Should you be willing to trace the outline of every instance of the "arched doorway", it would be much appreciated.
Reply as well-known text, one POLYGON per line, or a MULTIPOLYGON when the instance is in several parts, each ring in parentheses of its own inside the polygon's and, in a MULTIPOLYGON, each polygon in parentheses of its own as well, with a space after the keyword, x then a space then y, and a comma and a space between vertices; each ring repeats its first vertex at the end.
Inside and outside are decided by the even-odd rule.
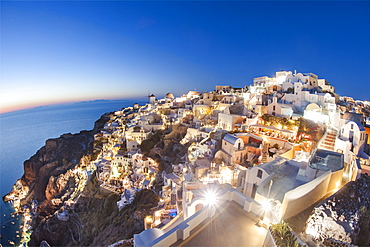
POLYGON ((203 205, 204 204, 200 203, 196 205, 195 208, 195 212, 196 212, 200 211, 203 207, 203 205))

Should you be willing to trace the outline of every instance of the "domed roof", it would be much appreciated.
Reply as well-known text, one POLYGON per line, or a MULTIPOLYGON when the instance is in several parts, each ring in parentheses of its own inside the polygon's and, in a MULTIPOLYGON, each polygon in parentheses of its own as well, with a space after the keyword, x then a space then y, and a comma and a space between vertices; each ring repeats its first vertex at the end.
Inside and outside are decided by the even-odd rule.
POLYGON ((170 99, 174 99, 175 98, 173 94, 171 93, 167 93, 165 97, 166 98, 170 99))
POLYGON ((314 103, 311 103, 306 106, 306 110, 321 110, 321 108, 318 104, 314 103))

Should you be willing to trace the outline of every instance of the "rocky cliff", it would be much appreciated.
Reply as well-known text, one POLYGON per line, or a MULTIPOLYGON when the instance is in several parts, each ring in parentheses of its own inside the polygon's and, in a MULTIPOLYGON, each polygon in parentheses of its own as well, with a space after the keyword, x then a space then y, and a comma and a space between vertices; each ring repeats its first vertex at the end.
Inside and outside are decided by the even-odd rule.
POLYGON ((33 220, 31 224, 36 233, 40 223, 45 221, 58 210, 62 207, 64 203, 77 197, 85 182, 87 177, 83 169, 90 161, 90 157, 95 134, 103 127, 105 122, 109 120, 111 114, 105 114, 99 120, 95 122, 94 129, 90 131, 82 131, 76 134, 65 134, 57 138, 47 140, 45 145, 41 148, 28 160, 24 162, 24 175, 15 184, 12 191, 3 197, 4 201, 12 200, 16 209, 21 212, 26 208, 30 209, 33 220))
MULTIPOLYGON (((134 233, 139 233, 144 230, 143 220, 146 215, 150 214, 150 210, 158 204, 159 198, 153 190, 142 190, 136 194, 135 200, 118 212, 117 202, 120 198, 118 194, 113 193, 101 188, 99 182, 94 173, 88 177, 84 169, 97 154, 93 152, 94 134, 98 132, 110 118, 110 115, 106 115, 97 121, 92 131, 82 131, 77 134, 65 134, 58 138, 47 140, 45 145, 37 153, 24 163, 24 176, 17 181, 12 192, 5 196, 3 200, 12 200, 16 202, 15 206, 21 211, 27 208, 32 216, 32 234, 27 245, 38 246, 44 241, 53 246, 105 246, 126 239, 132 238, 134 233)), ((180 125, 175 125, 163 131, 159 131, 143 142, 142 149, 146 150, 146 154, 159 162, 161 170, 171 170, 171 164, 178 163, 186 153, 188 147, 178 143, 186 135, 187 127, 180 125)), ((161 189, 161 181, 156 181, 158 189, 161 189)))
POLYGON ((307 221, 305 232, 308 241, 313 240, 314 243, 318 245, 322 244, 324 246, 349 246, 353 244, 361 246, 369 246, 370 244, 370 187, 370 177, 366 174, 361 174, 361 178, 355 181, 350 182, 347 184, 340 190, 315 207, 307 221))
POLYGON ((144 217, 149 214, 151 208, 156 206, 159 200, 158 196, 151 190, 142 190, 136 194, 135 200, 118 212, 117 202, 119 199, 119 195, 112 193, 100 188, 99 183, 94 174, 91 178, 73 208, 64 208, 52 215, 48 215, 41 220, 32 234, 29 246, 39 246, 42 241, 46 241, 50 246, 106 246, 123 239, 129 239, 133 237, 133 234, 139 233, 144 230, 144 217))
POLYGON ((158 131, 147 139, 143 141, 141 145, 141 149, 144 153, 146 155, 156 160, 160 165, 159 167, 160 171, 166 170, 167 172, 171 172, 171 164, 178 164, 181 160, 187 153, 187 149, 190 144, 184 145, 180 144, 180 141, 183 139, 187 132, 187 127, 181 124, 177 124, 169 127, 169 128, 163 131, 158 131))

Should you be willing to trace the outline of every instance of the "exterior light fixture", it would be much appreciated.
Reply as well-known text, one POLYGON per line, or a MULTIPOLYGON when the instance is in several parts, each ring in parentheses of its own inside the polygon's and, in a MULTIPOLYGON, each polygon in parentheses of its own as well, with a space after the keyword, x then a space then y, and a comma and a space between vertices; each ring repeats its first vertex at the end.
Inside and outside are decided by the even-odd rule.
POLYGON ((337 181, 335 185, 335 189, 334 190, 335 192, 339 190, 341 186, 341 181, 337 181))
POLYGON ((215 193, 212 191, 207 191, 205 194, 205 202, 206 204, 211 206, 215 204, 216 202, 216 193, 215 193))
POLYGON ((261 203, 263 211, 265 212, 270 211, 272 207, 270 201, 266 200, 261 203))

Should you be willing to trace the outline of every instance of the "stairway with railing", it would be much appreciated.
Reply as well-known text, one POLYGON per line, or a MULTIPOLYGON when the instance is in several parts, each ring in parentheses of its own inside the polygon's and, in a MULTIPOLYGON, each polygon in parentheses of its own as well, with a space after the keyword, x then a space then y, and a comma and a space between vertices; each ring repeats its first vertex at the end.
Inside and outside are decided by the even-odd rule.
POLYGON ((332 128, 328 128, 325 134, 325 135, 319 145, 319 148, 322 149, 333 151, 334 151, 336 136, 337 138, 338 131, 332 128))

